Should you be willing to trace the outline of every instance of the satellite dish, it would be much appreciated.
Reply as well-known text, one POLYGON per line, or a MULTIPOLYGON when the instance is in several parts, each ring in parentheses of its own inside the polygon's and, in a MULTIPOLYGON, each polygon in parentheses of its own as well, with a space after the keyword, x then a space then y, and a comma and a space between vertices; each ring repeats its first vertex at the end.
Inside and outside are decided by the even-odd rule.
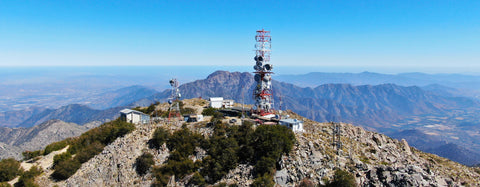
POLYGON ((254 68, 256 71, 260 71, 262 68, 259 66, 254 66, 254 68))
POLYGON ((270 64, 265 64, 264 66, 265 70, 269 71, 273 69, 273 66, 270 64))
POLYGON ((256 61, 260 61, 263 62, 264 60, 263 56, 257 56, 257 57, 256 61))
POLYGON ((257 83, 258 82, 262 79, 261 78, 259 74, 255 74, 254 79, 257 83))
POLYGON ((257 66, 261 67, 263 65, 261 61, 257 61, 256 64, 257 66))
POLYGON ((173 103, 172 100, 168 100, 168 103, 171 104, 173 103))

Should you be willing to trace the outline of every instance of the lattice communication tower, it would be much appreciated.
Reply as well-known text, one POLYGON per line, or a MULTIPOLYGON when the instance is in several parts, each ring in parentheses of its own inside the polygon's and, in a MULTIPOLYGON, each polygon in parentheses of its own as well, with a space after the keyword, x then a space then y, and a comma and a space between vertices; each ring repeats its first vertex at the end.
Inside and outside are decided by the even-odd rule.
POLYGON ((256 61, 256 65, 254 66, 255 74, 254 78, 257 83, 253 93, 255 101, 254 109, 254 113, 262 116, 273 115, 273 100, 271 78, 272 71, 273 67, 270 63, 271 45, 271 40, 270 31, 262 30, 264 29, 256 31, 256 37, 255 35, 256 45, 255 43, 256 53, 254 60, 256 61))
POLYGON ((177 80, 175 79, 171 79, 169 82, 172 88, 171 93, 171 95, 168 101, 170 105, 169 113, 169 117, 168 119, 169 121, 173 118, 177 117, 180 121, 181 119, 181 117, 179 105, 179 99, 181 98, 181 94, 179 90, 179 84, 177 80))

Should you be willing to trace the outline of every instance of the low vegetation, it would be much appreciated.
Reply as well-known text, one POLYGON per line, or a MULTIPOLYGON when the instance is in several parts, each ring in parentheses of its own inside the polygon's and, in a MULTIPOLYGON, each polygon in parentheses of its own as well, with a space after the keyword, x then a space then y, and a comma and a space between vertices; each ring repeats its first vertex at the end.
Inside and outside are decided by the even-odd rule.
POLYGON ((288 154, 292 148, 295 141, 295 137, 292 131, 285 126, 275 125, 269 125, 259 126, 254 130, 251 123, 245 122, 242 126, 237 126, 219 123, 214 125, 214 131, 211 137, 205 138, 199 134, 189 130, 186 126, 170 135, 162 130, 157 129, 151 142, 161 142, 166 141, 167 147, 171 150, 170 155, 165 164, 160 167, 154 167, 153 174, 156 178, 153 186, 165 186, 168 182, 169 178, 173 175, 177 178, 182 178, 193 173, 188 185, 203 186, 207 184, 214 184, 240 163, 249 163, 254 165, 256 178, 253 186, 273 186, 273 176, 275 169, 275 164, 280 158, 282 154, 288 154), (193 161, 190 157, 198 151, 203 149, 207 152, 206 156, 201 160, 193 161), (161 133, 164 138, 159 138, 161 133))
POLYGON ((4 182, 9 181, 13 179, 22 173, 22 169, 20 167, 20 162, 12 158, 7 158, 9 159, 4 159, 0 161, 0 182, 4 182))
POLYGON ((334 175, 334 179, 331 181, 326 183, 325 187, 335 187, 339 186, 346 187, 353 187, 357 186, 354 176, 350 173, 346 171, 340 169, 336 169, 334 175))
POLYGON ((143 153, 141 156, 136 159, 136 170, 137 174, 141 175, 141 176, 145 175, 152 166, 154 164, 153 155, 149 153, 143 153))
MULTIPOLYGON (((96 128, 90 130, 84 133, 79 137, 66 141, 66 144, 70 146, 67 152, 54 156, 54 171, 51 176, 56 180, 63 180, 67 179, 79 169, 82 163, 86 162, 102 151, 105 146, 113 142, 117 138, 129 133, 135 129, 134 125, 118 119, 114 121, 106 123, 96 128)), ((63 146, 63 143, 59 143, 54 146, 56 149, 63 146)))
POLYGON ((157 148, 157 149, 161 147, 167 140, 169 138, 170 134, 167 130, 162 127, 160 127, 156 129, 153 134, 153 137, 150 141, 149 139, 149 144, 150 148, 157 148))
POLYGON ((13 186, 18 187, 38 187, 39 185, 35 183, 35 177, 38 176, 43 173, 42 169, 41 169, 36 166, 32 166, 29 171, 25 172, 20 176, 19 181, 13 186))

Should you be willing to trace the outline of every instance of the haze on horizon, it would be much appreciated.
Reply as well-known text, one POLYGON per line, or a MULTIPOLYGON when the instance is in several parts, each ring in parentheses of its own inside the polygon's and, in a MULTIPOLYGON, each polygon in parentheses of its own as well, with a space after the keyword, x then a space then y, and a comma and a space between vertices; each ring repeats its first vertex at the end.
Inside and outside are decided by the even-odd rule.
POLYGON ((332 69, 344 68, 348 71, 373 71, 377 69, 414 71, 439 73, 468 72, 480 72, 480 1, 416 1, 412 0, 395 2, 377 1, 306 1, 296 2, 279 0, 281 1, 144 1, 140 2, 128 1, 33 1, 26 2, 0 1, 0 66, 28 67, 37 66, 238 66, 248 66, 252 64, 255 31, 263 28, 272 32, 272 63, 278 67, 296 66, 332 69))

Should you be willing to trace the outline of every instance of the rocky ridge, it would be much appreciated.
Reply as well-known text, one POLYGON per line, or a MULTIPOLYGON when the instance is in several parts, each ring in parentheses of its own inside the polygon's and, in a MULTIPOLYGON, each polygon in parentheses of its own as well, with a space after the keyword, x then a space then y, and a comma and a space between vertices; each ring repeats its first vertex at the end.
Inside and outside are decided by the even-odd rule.
MULTIPOLYGON (((331 124, 305 120, 305 126, 306 132, 296 134, 297 142, 289 155, 284 155, 281 160, 277 162, 278 167, 274 179, 279 186, 291 186, 298 185, 302 180, 306 179, 318 184, 322 184, 327 180, 332 179, 335 168, 341 168, 354 174, 356 182, 361 186, 462 186, 466 185, 479 186, 480 173, 471 168, 438 156, 422 152, 410 147, 406 141, 399 141, 378 133, 367 131, 360 127, 342 123, 341 126, 343 147, 339 156, 336 155, 331 143, 331 124)), ((57 183, 49 179, 48 175, 44 175, 38 178, 37 182, 42 186, 127 186, 150 186, 154 179, 150 173, 142 177, 135 172, 135 159, 145 152, 149 152, 154 155, 155 165, 160 166, 165 162, 169 155, 169 151, 165 145, 158 150, 154 149, 149 149, 147 143, 156 127, 161 125, 172 131, 181 128, 181 123, 171 124, 162 123, 147 125, 137 125, 137 130, 116 140, 105 148, 101 153, 82 165, 76 174, 65 181, 57 183)), ((242 186, 247 186, 253 182, 253 166, 246 164, 240 164, 217 183, 238 184, 242 186)), ((208 136, 212 131, 201 123, 189 123, 188 128, 208 136)), ((172 176, 170 184, 177 186, 185 186, 191 176, 179 179, 172 176)), ((191 159, 201 159, 202 155, 192 155, 191 159)), ((290 112, 291 117, 302 119, 302 117, 290 112)))

